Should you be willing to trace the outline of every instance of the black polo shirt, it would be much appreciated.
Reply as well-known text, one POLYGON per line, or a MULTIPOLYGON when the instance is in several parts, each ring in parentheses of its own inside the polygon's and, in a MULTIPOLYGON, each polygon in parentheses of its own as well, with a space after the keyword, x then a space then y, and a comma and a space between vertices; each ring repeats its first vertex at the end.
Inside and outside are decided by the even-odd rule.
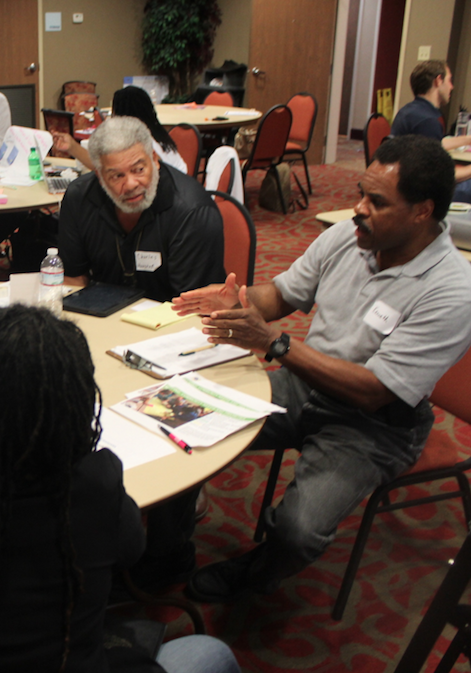
POLYGON ((137 250, 161 253, 161 265, 153 271, 136 271, 137 285, 145 290, 147 297, 161 301, 168 300, 182 292, 216 282, 224 282, 225 274, 223 264, 224 250, 223 227, 218 208, 202 186, 194 179, 161 162, 157 194, 151 206, 143 212, 135 228, 128 235, 123 231, 116 216, 115 206, 101 187, 95 173, 88 173, 71 183, 62 202, 59 226, 59 251, 65 267, 65 274, 72 277, 87 274, 94 280, 121 285, 125 282, 125 270, 132 273, 136 267, 135 254, 137 250))
POLYGON ((393 122, 391 130, 391 135, 398 136, 413 134, 421 135, 441 141, 444 135, 444 129, 440 120, 442 116, 441 111, 423 97, 418 96, 411 102, 407 104, 399 110, 393 122))

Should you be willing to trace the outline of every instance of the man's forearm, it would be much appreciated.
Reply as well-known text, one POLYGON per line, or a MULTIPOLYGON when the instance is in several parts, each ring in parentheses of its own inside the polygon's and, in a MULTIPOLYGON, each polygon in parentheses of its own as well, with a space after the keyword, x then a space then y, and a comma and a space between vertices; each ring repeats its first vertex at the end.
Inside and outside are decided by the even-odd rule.
POLYGON ((395 400, 396 396, 369 370, 363 366, 326 355, 311 348, 302 342, 292 338, 289 352, 278 361, 318 391, 332 396, 362 410, 370 413, 395 400))
POLYGON ((445 150, 449 151, 457 148, 462 146, 471 145, 471 136, 445 136, 442 140, 442 145, 445 150))
POLYGON ((273 282, 255 285, 247 288, 247 293, 250 300, 256 307, 262 315, 265 321, 269 322, 280 319, 290 314, 294 311, 293 307, 283 300, 281 293, 273 282))

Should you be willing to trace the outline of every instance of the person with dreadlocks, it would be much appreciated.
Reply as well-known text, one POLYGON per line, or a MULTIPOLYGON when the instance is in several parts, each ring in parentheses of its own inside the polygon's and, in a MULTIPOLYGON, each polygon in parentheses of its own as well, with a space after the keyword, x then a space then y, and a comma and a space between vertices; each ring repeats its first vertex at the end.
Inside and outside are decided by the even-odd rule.
POLYGON ((33 671, 88 673, 155 671, 170 673, 241 673, 233 655, 223 642, 204 636, 191 636, 166 643, 160 649, 157 663, 150 659, 145 669, 131 665, 132 651, 119 655, 114 648, 106 652, 103 645, 103 621, 115 566, 128 567, 139 559, 145 547, 145 536, 137 504, 124 492, 121 461, 109 449, 95 450, 100 434, 100 393, 94 380, 94 369, 85 336, 74 323, 56 318, 47 310, 15 305, 0 311, 0 519, 0 670, 10 673, 29 673, 33 671))

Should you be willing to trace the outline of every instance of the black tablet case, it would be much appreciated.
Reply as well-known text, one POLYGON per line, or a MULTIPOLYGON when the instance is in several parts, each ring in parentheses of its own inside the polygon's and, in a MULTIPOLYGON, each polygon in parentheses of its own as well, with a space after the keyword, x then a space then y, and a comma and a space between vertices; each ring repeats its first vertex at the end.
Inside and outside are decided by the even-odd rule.
POLYGON ((144 296, 144 291, 138 288, 123 286, 118 286, 105 283, 97 282, 86 287, 65 297, 63 301, 63 308, 67 311, 76 312, 101 317, 106 317, 126 307, 144 296))

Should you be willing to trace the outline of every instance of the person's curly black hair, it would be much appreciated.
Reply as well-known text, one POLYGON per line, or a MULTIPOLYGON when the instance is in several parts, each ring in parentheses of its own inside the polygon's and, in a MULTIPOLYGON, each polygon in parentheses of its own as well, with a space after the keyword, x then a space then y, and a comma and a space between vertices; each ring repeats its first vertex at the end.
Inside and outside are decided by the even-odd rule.
POLYGON ((50 499, 58 518, 60 534, 60 549, 64 566, 64 643, 61 671, 65 666, 69 649, 71 616, 82 582, 82 575, 75 563, 75 553, 70 531, 70 498, 73 467, 85 455, 95 449, 101 432, 99 420, 100 394, 94 379, 94 368, 86 340, 80 329, 72 322, 56 319, 49 310, 16 305, 0 310, 0 367, 2 383, 0 389, 0 553, 8 552, 8 527, 11 503, 14 498, 32 495, 44 495, 50 499))

